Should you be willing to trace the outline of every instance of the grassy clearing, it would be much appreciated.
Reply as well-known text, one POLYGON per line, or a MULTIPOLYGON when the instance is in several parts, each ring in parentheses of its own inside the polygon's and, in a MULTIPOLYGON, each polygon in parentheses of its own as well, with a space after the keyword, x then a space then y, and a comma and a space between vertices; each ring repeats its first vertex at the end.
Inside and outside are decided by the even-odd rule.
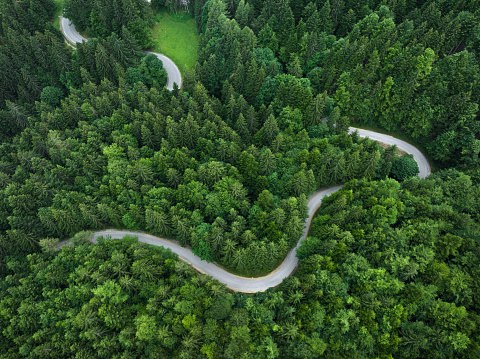
POLYGON ((152 35, 155 40, 156 44, 152 51, 163 54, 172 59, 177 65, 181 71, 194 69, 197 58, 198 36, 195 21, 193 17, 186 13, 173 14, 163 10, 157 12, 155 19, 155 24, 152 30, 152 35))
POLYGON ((59 16, 62 14, 64 6, 63 0, 54 0, 56 7, 52 21, 53 25, 56 29, 60 29, 59 20, 59 16))

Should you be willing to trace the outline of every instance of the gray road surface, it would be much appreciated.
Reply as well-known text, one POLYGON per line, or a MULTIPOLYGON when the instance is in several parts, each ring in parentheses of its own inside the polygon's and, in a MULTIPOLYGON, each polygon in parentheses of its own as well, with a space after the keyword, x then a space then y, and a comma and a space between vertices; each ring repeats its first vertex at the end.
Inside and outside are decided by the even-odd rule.
POLYGON ((189 263, 199 271, 207 274, 225 284, 233 290, 250 293, 264 291, 271 287, 274 287, 280 284, 284 278, 288 277, 294 270, 298 263, 298 259, 296 256, 296 251, 306 234, 306 229, 321 203, 323 197, 339 190, 343 186, 339 186, 318 190, 309 200, 308 204, 309 214, 306 227, 303 234, 296 247, 290 251, 282 264, 272 273, 264 277, 256 278, 252 279, 240 277, 230 273, 218 267, 213 263, 209 263, 201 259, 190 251, 190 250, 180 246, 175 242, 159 238, 145 233, 125 231, 110 229, 103 231, 95 232, 93 241, 100 236, 109 236, 114 239, 120 239, 127 235, 132 235, 137 236, 139 241, 145 243, 169 248, 174 252, 182 259, 189 263))
MULTIPOLYGON (((290 251, 282 264, 272 273, 264 277, 252 279, 239 277, 223 270, 212 263, 208 263, 202 260, 187 249, 180 246, 174 242, 143 233, 110 229, 94 233, 94 239, 100 236, 108 236, 119 239, 128 234, 137 236, 140 242, 169 248, 181 258, 189 263, 199 271, 207 274, 225 284, 230 288, 237 291, 248 292, 255 292, 264 291, 271 287, 279 285, 283 279, 290 275, 294 270, 298 263, 298 259, 296 256, 296 251, 305 237, 306 229, 303 234, 296 247, 290 251)), ((420 171, 420 177, 424 178, 430 174, 430 167, 428 161, 425 157, 418 149, 404 141, 395 138, 391 136, 381 134, 366 130, 350 128, 350 132, 358 130, 360 137, 368 137, 390 145, 396 144, 401 149, 408 153, 413 154, 415 159, 419 165, 420 171)), ((309 216, 306 222, 306 228, 310 227, 310 222, 316 211, 320 206, 323 198, 339 190, 343 186, 338 186, 319 190, 309 198, 308 205, 309 216)))
POLYGON ((87 41, 88 40, 81 35, 80 35, 73 24, 74 23, 71 23, 69 19, 60 16, 60 28, 65 37, 67 41, 73 45, 77 43, 81 43, 85 41, 87 41))
MULTIPOLYGON (((155 55, 163 62, 163 66, 167 73, 168 79, 166 88, 173 91, 174 83, 177 83, 178 87, 181 88, 182 81, 181 72, 173 61, 165 55, 147 51, 143 51, 150 54, 150 53, 155 55)), ((60 16, 60 28, 64 36, 69 43, 73 45, 80 43, 88 40, 80 35, 73 24, 69 19, 60 16)))
POLYGON ((419 175, 420 178, 425 178, 430 175, 431 171, 430 165, 427 159, 420 150, 419 150, 414 146, 404 141, 391 136, 367 130, 350 127, 349 129, 349 133, 352 133, 357 130, 360 137, 368 137, 376 141, 382 142, 389 145, 397 145, 397 149, 398 148, 404 151, 409 154, 413 154, 413 156, 418 165, 420 170, 419 175))
POLYGON ((156 55, 163 63, 163 67, 164 67, 166 71, 168 76, 167 89, 169 90, 173 90, 174 83, 177 83, 178 87, 181 88, 182 82, 181 72, 173 61, 165 55, 147 51, 144 51, 145 53, 152 54, 156 55))

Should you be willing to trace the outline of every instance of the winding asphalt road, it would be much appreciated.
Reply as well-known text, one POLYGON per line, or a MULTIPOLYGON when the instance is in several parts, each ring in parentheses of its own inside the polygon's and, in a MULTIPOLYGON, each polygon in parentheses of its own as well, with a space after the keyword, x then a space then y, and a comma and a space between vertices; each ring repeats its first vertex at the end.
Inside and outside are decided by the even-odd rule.
MULTIPOLYGON (((148 244, 169 248, 174 252, 183 260, 187 262, 200 272, 207 274, 225 284, 232 290, 250 293, 264 291, 271 287, 279 285, 283 279, 290 275, 298 264, 298 259, 296 256, 296 251, 305 237, 311 221, 322 202, 323 198, 341 189, 341 185, 316 191, 309 199, 308 204, 308 215, 304 232, 295 248, 290 251, 284 261, 275 271, 264 277, 250 279, 234 275, 218 267, 214 264, 202 260, 187 249, 174 242, 143 233, 110 229, 93 233, 94 235, 92 239, 93 243, 99 236, 110 236, 111 238, 120 239, 127 235, 132 235, 137 236, 139 241, 148 244)), ((390 136, 377 133, 372 131, 350 128, 348 132, 358 131, 360 137, 367 137, 391 145, 397 145, 398 148, 408 153, 413 154, 415 159, 419 165, 420 171, 419 178, 426 178, 430 173, 430 166, 425 156, 415 147, 403 141, 390 136)))
MULTIPOLYGON (((143 51, 146 53, 155 55, 163 62, 163 66, 167 72, 168 80, 166 88, 172 91, 174 87, 174 83, 178 83, 177 84, 180 89, 182 83, 182 79, 180 71, 174 62, 169 58, 165 55, 147 51, 143 51)), ((60 28, 65 38, 70 45, 75 46, 76 43, 81 43, 88 40, 84 37, 80 35, 73 24, 69 19, 60 16, 60 28)))
POLYGON ((60 28, 64 36, 69 43, 74 46, 77 43, 81 43, 85 41, 85 42, 88 40, 79 34, 74 25, 70 21, 70 20, 61 16, 60 17, 60 28))
POLYGON ((378 141, 390 145, 396 145, 398 149, 402 150, 408 154, 412 154, 419 167, 419 178, 426 178, 431 172, 431 168, 427 158, 423 155, 421 151, 414 146, 409 143, 391 136, 367 130, 350 127, 349 129, 349 133, 354 133, 352 132, 358 131, 359 137, 368 137, 373 140, 378 141))

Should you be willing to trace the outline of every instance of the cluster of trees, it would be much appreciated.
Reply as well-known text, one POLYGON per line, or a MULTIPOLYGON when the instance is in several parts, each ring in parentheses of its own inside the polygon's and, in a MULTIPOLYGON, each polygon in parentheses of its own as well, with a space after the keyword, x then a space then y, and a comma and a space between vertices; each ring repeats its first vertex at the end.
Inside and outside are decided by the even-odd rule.
MULTIPOLYGON (((36 28, 32 34, 25 29, 17 30, 14 25, 7 27, 8 22, 4 21, 6 30, 0 34, 0 125, 2 129, 0 136, 1 142, 11 142, 14 136, 29 126, 33 120, 32 115, 38 114, 41 108, 55 109, 66 96, 86 83, 98 84, 106 78, 117 86, 122 80, 131 85, 141 81, 147 86, 162 89, 167 80, 167 75, 160 60, 153 55, 145 57, 138 43, 126 27, 121 28, 121 38, 114 33, 104 39, 93 39, 86 43, 79 44, 76 52, 64 43, 62 34, 48 23, 44 23, 42 28, 36 28)), ((63 118, 52 128, 62 128, 63 118)), ((31 3, 35 8, 43 3, 36 0, 31 3)), ((16 24, 15 19, 10 19, 11 23, 16 24)))
POLYGON ((362 124, 375 125, 391 130, 400 130, 424 144, 432 158, 445 165, 467 164, 472 165, 478 164, 479 143, 478 104, 480 100, 479 69, 476 55, 478 50, 479 36, 478 17, 466 12, 455 15, 451 13, 444 15, 432 3, 422 12, 418 11, 409 15, 402 23, 394 23, 394 13, 387 8, 383 8, 359 21, 347 36, 327 46, 322 56, 316 59, 308 76, 319 91, 327 90, 335 99, 342 112, 362 124), (439 21, 443 26, 438 28, 439 21))
POLYGON ((0 134, 0 141, 10 140, 15 133, 26 126, 28 111, 17 107, 16 105, 22 103, 32 104, 39 100, 43 88, 49 86, 61 86, 60 75, 67 70, 70 59, 70 54, 63 42, 62 34, 53 27, 49 21, 55 9, 54 1, 46 1, 36 0, 28 2, 3 1, 0 5, 0 111, 8 108, 15 114, 16 119, 9 124, 4 123, 6 115, 4 112, 0 112, 0 123, 2 127, 0 134))
POLYGON ((224 285, 196 272, 168 251, 139 243, 133 238, 118 240, 99 240, 98 244, 83 244, 90 234, 82 233, 75 236, 71 245, 59 250, 54 239, 48 238, 41 241, 43 252, 23 257, 8 256, 6 277, 0 283, 0 358, 82 358, 92 356, 103 358, 152 358, 160 356, 175 358, 372 358, 472 358, 478 355, 480 344, 480 285, 477 279, 480 274, 480 185, 478 180, 455 170, 446 170, 423 180, 412 178, 400 183, 392 179, 378 181, 354 180, 326 199, 313 223, 309 236, 298 251, 300 269, 277 288, 253 295, 229 292, 224 285))
MULTIPOLYGON (((37 241, 44 237, 65 238, 85 228, 97 229, 108 226, 144 229, 161 236, 179 240, 182 245, 190 245, 205 258, 218 260, 237 270, 254 272, 272 268, 297 241, 302 232, 306 215, 306 198, 317 188, 340 183, 352 178, 386 176, 395 160, 391 150, 386 152, 373 141, 335 133, 338 129, 329 130, 327 123, 302 129, 302 112, 285 107, 278 119, 263 105, 258 112, 238 94, 224 107, 215 99, 208 96, 204 87, 198 82, 191 95, 179 90, 171 92, 156 86, 146 86, 145 64, 156 60, 147 56, 141 60, 139 67, 127 69, 127 79, 120 79, 118 87, 106 78, 97 86, 91 81, 76 89, 72 87, 69 95, 55 109, 47 102, 37 103, 38 115, 30 118, 32 125, 20 133, 14 142, 0 145, 2 163, 0 245, 7 254, 35 250, 37 241)), ((91 42, 78 48, 76 54, 79 59, 101 43, 91 42)), ((81 76, 100 72, 81 68, 81 76)), ((333 118, 338 111, 332 110, 329 118, 333 118)))
MULTIPOLYGON (((153 233, 177 240, 208 260, 216 260, 237 271, 252 273, 272 269, 296 243, 302 232, 306 215, 306 198, 317 188, 340 183, 353 178, 383 178, 394 169, 395 156, 370 141, 347 136, 348 120, 325 91, 314 96, 310 81, 283 72, 271 49, 239 46, 251 58, 245 83, 224 81, 218 98, 212 97, 202 83, 204 68, 184 80, 187 91, 176 89, 172 92, 165 90, 166 72, 154 55, 144 56, 127 26, 121 27, 121 37, 114 32, 103 39, 93 39, 81 45, 73 52, 45 27, 44 31, 22 40, 18 34, 7 43, 12 58, 17 54, 14 40, 20 39, 25 57, 12 74, 25 74, 30 67, 35 75, 7 103, 1 118, 10 130, 0 148, 1 170, 0 199, 0 251, 6 255, 28 253, 38 250, 38 241, 45 237, 65 238, 83 229, 98 229, 109 226, 148 230, 153 233), (266 69, 269 76, 267 86, 255 84, 255 77, 266 69), (44 41, 46 54, 37 46, 36 37, 44 41)), ((209 30, 215 18, 217 2, 204 4, 202 19, 209 30)), ((214 72, 211 84, 219 83, 214 72)))
POLYGON ((53 25, 49 22, 52 17, 56 7, 53 0, 37 0, 35 1, 16 2, 14 1, 2 1, 0 4, 0 36, 5 36, 13 30, 23 33, 25 31, 31 35, 38 31, 43 31, 46 27, 50 30, 54 30, 53 25))
POLYGON ((167 74, 161 61, 155 55, 151 54, 146 55, 140 51, 139 46, 127 28, 123 27, 121 38, 114 33, 105 39, 99 39, 95 38, 85 43, 78 45, 77 50, 73 55, 71 69, 61 76, 62 81, 67 88, 77 88, 85 83, 99 84, 102 80, 108 80, 117 86, 124 80, 130 85, 140 82, 149 87, 154 87, 160 90, 167 84, 167 74))
MULTIPOLYGON (((431 157, 443 166, 460 165, 478 165, 479 142, 478 107, 480 100, 480 76, 478 60, 480 40, 480 11, 475 1, 450 2, 422 1, 288 1, 282 0, 260 1, 234 1, 208 0, 196 14, 198 29, 201 33, 198 65, 195 73, 209 91, 219 97, 225 87, 231 86, 252 105, 269 105, 276 91, 285 91, 275 78, 283 70, 294 77, 310 80, 314 97, 325 92, 334 100, 342 115, 360 124, 377 126, 404 133, 424 145, 431 157)), ((293 90, 294 84, 289 84, 288 91, 300 93, 299 89, 293 90)), ((276 111, 281 111, 283 103, 275 104, 276 111)), ((309 94, 302 93, 301 98, 306 98, 309 94)))
POLYGON ((32 35, 24 31, 9 29, 4 36, 1 36, 0 49, 0 101, 0 111, 0 122, 3 126, 0 138, 5 141, 10 140, 14 134, 28 126, 28 116, 34 108, 35 101, 40 101, 42 92, 45 87, 63 87, 61 81, 61 75, 70 68, 71 60, 71 52, 65 45, 61 34, 47 30, 43 32, 36 32, 32 35))
MULTIPOLYGON (((72 51, 49 22, 55 8, 52 1, 2 2, 0 10, 0 317, 0 357, 133 357, 278 358, 359 357, 403 358, 446 357, 469 358, 478 356, 480 323, 478 293, 480 194, 478 104, 480 94, 478 77, 479 13, 474 1, 386 1, 191 0, 188 5, 201 35, 198 63, 194 72, 185 74, 182 89, 165 90, 166 74, 158 58, 140 53, 150 42, 150 11, 145 1, 67 1, 65 13, 79 28, 96 37, 72 51), (212 260, 241 273, 253 274, 273 269, 300 238, 306 216, 306 199, 315 189, 347 182, 345 189, 326 200, 299 252, 300 270, 275 289, 252 296, 228 293, 224 286, 194 272, 168 252, 143 246, 132 240, 102 242, 97 246, 77 244, 58 252, 53 244, 82 230, 112 227, 142 230, 179 241, 206 260, 212 260), (411 157, 396 157, 396 150, 346 133, 350 121, 401 131, 421 142, 441 166, 468 166, 471 177, 455 170, 441 172, 426 180, 408 179, 418 171, 411 157)), ((177 6, 181 2, 157 1, 153 6, 177 6)))
POLYGON ((45 253, 38 253, 8 261, 9 275, 0 281, 0 359, 39 358, 174 358, 225 358, 236 359, 289 357, 294 358, 318 358, 328 347, 315 330, 323 325, 322 312, 319 307, 314 309, 316 314, 307 319, 309 311, 296 309, 303 300, 299 287, 294 282, 286 284, 281 291, 270 291, 253 296, 240 293, 230 293, 224 285, 205 275, 200 275, 170 252, 157 247, 151 247, 126 237, 121 240, 100 240, 97 245, 81 244, 85 234, 74 237, 74 245, 65 247, 62 251, 47 245, 45 253))
POLYGON ((71 20, 79 31, 86 31, 87 35, 94 37, 105 37, 110 36, 112 32, 121 35, 122 33, 122 27, 126 27, 131 33, 138 43, 144 48, 149 48, 153 46, 153 41, 150 27, 153 21, 151 8, 146 0, 116 0, 112 1, 100 0, 66 0, 64 7, 64 16, 71 20))
POLYGON ((426 179, 411 178, 400 184, 392 179, 377 181, 351 181, 340 191, 325 199, 313 223, 309 236, 297 252, 301 262, 299 272, 295 275, 300 286, 308 289, 302 290, 304 305, 311 308, 316 301, 329 325, 320 329, 320 338, 334 347, 336 342, 340 358, 355 354, 359 357, 432 358, 442 357, 471 358, 478 355, 480 342, 479 330, 480 322, 480 287, 478 279, 480 265, 480 214, 478 177, 474 182, 471 177, 456 170, 450 169, 433 175, 426 179))
POLYGON ((37 253, 21 259, 13 259, 8 262, 10 275, 0 281, 0 321, 2 328, 0 336, 0 358, 148 358, 169 357, 198 358, 201 351, 211 358, 214 352, 222 350, 222 343, 242 341, 249 331, 246 327, 240 329, 221 321, 230 316, 243 320, 246 309, 234 309, 235 300, 233 295, 227 293, 225 286, 204 275, 200 276, 184 262, 179 261, 177 256, 162 248, 147 246, 127 237, 122 240, 100 240, 96 246, 81 244, 87 234, 83 233, 74 237, 73 246, 66 246, 60 253, 56 247, 46 246, 49 250, 44 254, 37 253), (18 320, 17 313, 21 313, 23 319, 18 320))

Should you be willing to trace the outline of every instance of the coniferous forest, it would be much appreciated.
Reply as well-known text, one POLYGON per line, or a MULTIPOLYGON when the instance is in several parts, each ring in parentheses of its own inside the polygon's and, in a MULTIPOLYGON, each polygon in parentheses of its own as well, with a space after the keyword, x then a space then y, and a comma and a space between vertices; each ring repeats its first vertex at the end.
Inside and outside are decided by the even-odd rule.
POLYGON ((41 358, 230 358, 234 359, 317 358, 446 358, 470 359, 480 357, 480 2, 476 0, 189 0, 187 11, 178 0, 116 0, 112 1, 66 0, 63 14, 91 39, 72 48, 52 24, 56 5, 53 0, 0 1, 0 359, 41 358), (276 268, 302 236, 308 214, 307 199, 318 189, 342 184, 344 188, 324 199, 297 254, 300 261, 297 270, 277 287, 253 295, 231 291, 225 285, 195 270, 169 250, 144 244, 131 235, 120 241, 101 237, 96 245, 89 242, 90 233, 106 228, 129 229, 177 241, 203 259, 242 276, 264 276, 276 268), (159 58, 143 53, 154 45, 150 26, 158 9, 187 12, 195 19, 199 36, 198 60, 194 71, 184 71, 181 89, 166 90, 167 74, 159 58), (435 170, 427 179, 417 178, 418 166, 411 156, 347 130, 351 126, 372 128, 400 136, 420 147, 435 170), (58 242, 73 237, 70 245, 59 248, 58 242))

